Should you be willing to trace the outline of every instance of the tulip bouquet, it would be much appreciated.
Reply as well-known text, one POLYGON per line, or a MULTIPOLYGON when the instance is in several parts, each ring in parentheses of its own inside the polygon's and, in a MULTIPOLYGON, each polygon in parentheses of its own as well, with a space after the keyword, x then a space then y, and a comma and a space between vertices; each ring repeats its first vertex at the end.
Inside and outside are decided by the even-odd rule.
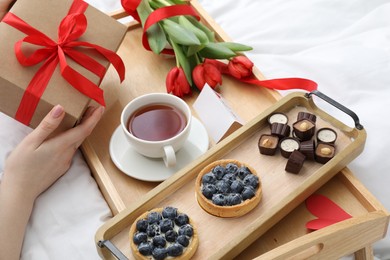
POLYGON ((216 42, 214 32, 200 22, 200 18, 194 9, 188 4, 189 0, 121 0, 122 5, 126 12, 142 24, 144 31, 142 42, 145 48, 157 54, 167 54, 174 55, 177 66, 170 70, 166 78, 166 91, 180 97, 191 93, 192 88, 202 89, 205 83, 214 88, 222 83, 222 73, 231 76, 243 82, 273 89, 283 90, 296 88, 311 91, 317 88, 317 84, 309 79, 297 78, 287 78, 268 80, 258 80, 252 72, 253 64, 242 52, 252 50, 251 46, 232 42, 216 42))
MULTIPOLYGON (((206 82, 213 88, 222 83, 222 78, 221 74, 228 71, 232 72, 231 74, 239 77, 252 71, 253 63, 244 56, 240 56, 242 52, 251 50, 252 48, 243 44, 231 42, 216 42, 214 32, 200 22, 198 17, 194 10, 190 10, 186 0, 141 0, 134 11, 134 7, 128 12, 133 14, 134 18, 140 21, 144 29, 147 28, 144 46, 157 54, 173 54, 176 60, 176 67, 170 70, 166 79, 166 84, 167 92, 180 97, 191 93, 192 87, 201 90, 206 82), (216 60, 229 60, 228 65, 216 60), (154 19, 154 23, 149 21, 154 19)), ((131 0, 122 0, 122 4, 125 10, 129 10, 131 0)))

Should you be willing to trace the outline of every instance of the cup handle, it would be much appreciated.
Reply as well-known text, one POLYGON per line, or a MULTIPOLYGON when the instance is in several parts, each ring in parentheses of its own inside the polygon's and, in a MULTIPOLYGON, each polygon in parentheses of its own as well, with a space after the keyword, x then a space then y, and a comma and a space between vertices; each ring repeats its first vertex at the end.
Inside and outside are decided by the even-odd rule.
POLYGON ((170 145, 166 145, 168 146, 164 146, 165 157, 164 155, 163 159, 166 166, 167 167, 172 167, 176 165, 176 155, 174 150, 172 146, 170 145))

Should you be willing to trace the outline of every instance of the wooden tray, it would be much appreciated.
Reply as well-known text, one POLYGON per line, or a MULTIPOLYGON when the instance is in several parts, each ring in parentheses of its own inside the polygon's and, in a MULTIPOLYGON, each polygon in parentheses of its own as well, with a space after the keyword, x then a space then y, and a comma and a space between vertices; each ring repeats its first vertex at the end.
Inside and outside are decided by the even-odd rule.
POLYGON ((354 176, 350 170, 345 168, 322 187, 314 193, 319 194, 323 194, 335 202, 355 218, 347 220, 314 232, 309 232, 305 227, 306 222, 316 218, 308 212, 304 203, 301 204, 258 239, 237 257, 237 259, 278 259, 282 260, 289 259, 339 259, 340 257, 355 253, 355 259, 373 259, 372 249, 369 245, 384 237, 388 228, 389 216, 386 210, 375 198, 354 176))
POLYGON ((314 103, 312 97, 299 92, 294 92, 283 98, 245 125, 208 151, 196 161, 190 164, 134 203, 130 207, 119 214, 100 229, 97 236, 98 241, 110 240, 115 242, 120 251, 124 253, 127 257, 131 256, 128 233, 131 223, 142 213, 155 207, 173 206, 178 208, 192 217, 198 228, 200 244, 194 259, 209 259, 232 258, 265 232, 343 168, 362 151, 366 137, 365 129, 360 130, 348 127, 319 108, 314 103), (298 175, 286 173, 284 169, 287 160, 279 154, 272 157, 259 154, 257 143, 261 135, 271 131, 267 120, 270 114, 277 112, 284 112, 289 117, 290 122, 294 122, 299 111, 305 111, 317 115, 316 127, 330 127, 337 131, 338 136, 336 145, 338 151, 333 159, 324 165, 314 162, 307 161, 298 175), (263 197, 260 205, 243 217, 227 219, 212 216, 205 212, 198 204, 195 198, 195 179, 202 168, 216 160, 227 158, 234 159, 251 165, 258 173, 262 182, 263 197))
MULTIPOLYGON (((125 82, 120 86, 111 67, 101 85, 105 92, 105 97, 107 106, 105 115, 92 134, 82 145, 82 151, 101 190, 114 215, 129 207, 129 209, 119 214, 100 229, 96 235, 96 241, 99 245, 102 239, 114 239, 115 244, 119 243, 125 249, 127 244, 124 230, 130 225, 131 219, 126 216, 138 209, 138 213, 143 210, 138 207, 145 202, 151 201, 163 186, 159 186, 155 191, 149 192, 159 184, 139 181, 129 177, 118 170, 112 162, 108 152, 110 138, 115 129, 119 124, 121 109, 132 99, 143 94, 153 92, 165 92, 164 82, 167 73, 174 65, 174 61, 157 56, 144 50, 141 43, 142 28, 137 23, 128 23, 129 30, 119 51, 124 60, 127 69, 125 82)), ((219 90, 235 112, 245 121, 249 121, 280 99, 280 95, 275 91, 244 84, 228 78, 223 78, 223 85, 219 90)), ((230 41, 230 39, 196 1, 192 0, 191 4, 199 13, 203 22, 215 31, 217 39, 221 41, 230 41)), ((356 200, 361 201, 364 208, 369 208, 370 212, 376 210, 379 206, 375 207, 370 205, 381 205, 373 198, 366 203, 366 194, 357 189, 353 194, 358 198, 347 204, 351 206, 356 204, 360 207, 356 200)), ((343 197, 339 190, 339 186, 345 184, 355 187, 350 178, 346 178, 340 185, 336 185, 330 194, 339 194, 343 197)), ((281 242, 283 237, 288 241, 292 238, 291 234, 296 234, 296 238, 303 234, 299 229, 298 232, 293 231, 287 232, 289 235, 278 233, 281 242)), ((114 258, 106 249, 98 247, 98 252, 107 259, 114 258)), ((176 178, 181 175, 178 172, 175 178, 179 186, 187 181, 182 178, 176 178)), ((191 105, 197 97, 196 93, 191 97, 187 97, 186 101, 191 105)), ((255 67, 254 72, 259 79, 265 79, 255 67)), ((118 19, 125 14, 121 11, 112 15, 118 19)), ((265 248, 261 253, 266 252, 278 246, 271 243, 272 247, 265 248)), ((271 227, 273 223, 268 223, 260 233, 271 227)), ((254 241, 255 237, 248 237, 245 242, 254 241)), ((285 212, 291 211, 294 205, 289 205, 285 212)), ((337 177, 336 182, 342 182, 337 177)), ((211 142, 210 147, 216 146, 211 142)), ((338 175, 345 175, 344 171, 338 175)), ((354 247, 356 251, 361 247, 354 247)), ((182 171, 188 171, 188 167, 182 171)), ((352 178, 358 185, 358 181, 352 178)))

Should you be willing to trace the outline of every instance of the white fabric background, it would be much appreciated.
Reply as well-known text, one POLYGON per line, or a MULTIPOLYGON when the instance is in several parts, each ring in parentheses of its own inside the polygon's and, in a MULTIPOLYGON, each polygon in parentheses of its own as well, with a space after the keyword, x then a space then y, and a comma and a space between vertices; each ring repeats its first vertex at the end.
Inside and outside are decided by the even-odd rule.
MULTIPOLYGON (((390 2, 384 1, 346 0, 342 1, 330 0, 305 1, 301 0, 286 1, 246 0, 198 0, 203 6, 234 41, 253 46, 254 50, 247 54, 267 78, 290 77, 307 77, 319 83, 319 90, 345 105, 357 113, 368 134, 365 151, 348 166, 386 208, 390 210, 390 172, 390 161, 387 157, 390 140, 388 131, 389 121, 388 108, 390 104, 390 22, 390 2)), ((28 226, 21 259, 98 259, 94 241, 95 232, 110 216, 110 212, 80 153, 77 153, 70 171, 37 200, 33 214, 28 226)), ((0 173, 7 155, 30 130, 0 113, 0 173)), ((390 259, 390 235, 374 245, 376 257, 380 259, 390 259)), ((120 7, 120 0, 88 0, 89 3, 104 11, 115 10, 120 7)), ((352 121, 340 114, 340 118, 352 121)))

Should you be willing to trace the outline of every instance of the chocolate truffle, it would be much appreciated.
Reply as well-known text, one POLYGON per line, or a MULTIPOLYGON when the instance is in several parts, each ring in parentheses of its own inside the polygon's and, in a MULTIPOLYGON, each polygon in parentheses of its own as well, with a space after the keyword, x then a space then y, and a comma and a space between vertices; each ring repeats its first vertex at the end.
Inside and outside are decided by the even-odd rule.
POLYGON ((319 143, 316 148, 315 153, 315 158, 317 162, 324 164, 334 157, 335 153, 335 147, 331 144, 323 143, 319 143))
POLYGON ((317 140, 319 143, 323 143, 334 144, 337 138, 337 134, 333 129, 329 128, 322 128, 317 131, 317 140))
POLYGON ((258 147, 261 154, 268 155, 274 155, 277 149, 279 138, 278 136, 269 135, 267 134, 263 134, 259 139, 258 143, 258 147))
POLYGON ((298 174, 302 167, 305 160, 305 155, 300 152, 297 150, 296 150, 292 152, 287 162, 285 169, 286 171, 291 173, 298 174))
POLYGON ((312 138, 312 140, 308 140, 306 141, 300 142, 300 147, 299 151, 306 156, 306 159, 311 160, 315 160, 315 142, 312 138))
POLYGON ((288 123, 288 119, 287 115, 286 115, 283 113, 277 112, 272 114, 268 117, 268 121, 271 126, 272 124, 273 123, 277 123, 286 124, 288 123))
POLYGON ((303 119, 306 119, 312 121, 314 123, 316 123, 316 115, 306 112, 299 112, 297 116, 297 121, 299 121, 303 119))
POLYGON ((290 158, 289 157, 294 150, 299 150, 300 146, 300 142, 296 139, 291 137, 286 137, 280 141, 280 145, 279 145, 281 152, 282 156, 286 158, 290 158))
POLYGON ((310 140, 313 136, 315 132, 315 123, 307 119, 301 119, 293 124, 293 131, 296 137, 300 139, 302 141, 310 140))
POLYGON ((279 137, 280 138, 288 137, 290 134, 290 126, 286 124, 276 123, 272 123, 271 126, 271 135, 275 135, 279 137))

